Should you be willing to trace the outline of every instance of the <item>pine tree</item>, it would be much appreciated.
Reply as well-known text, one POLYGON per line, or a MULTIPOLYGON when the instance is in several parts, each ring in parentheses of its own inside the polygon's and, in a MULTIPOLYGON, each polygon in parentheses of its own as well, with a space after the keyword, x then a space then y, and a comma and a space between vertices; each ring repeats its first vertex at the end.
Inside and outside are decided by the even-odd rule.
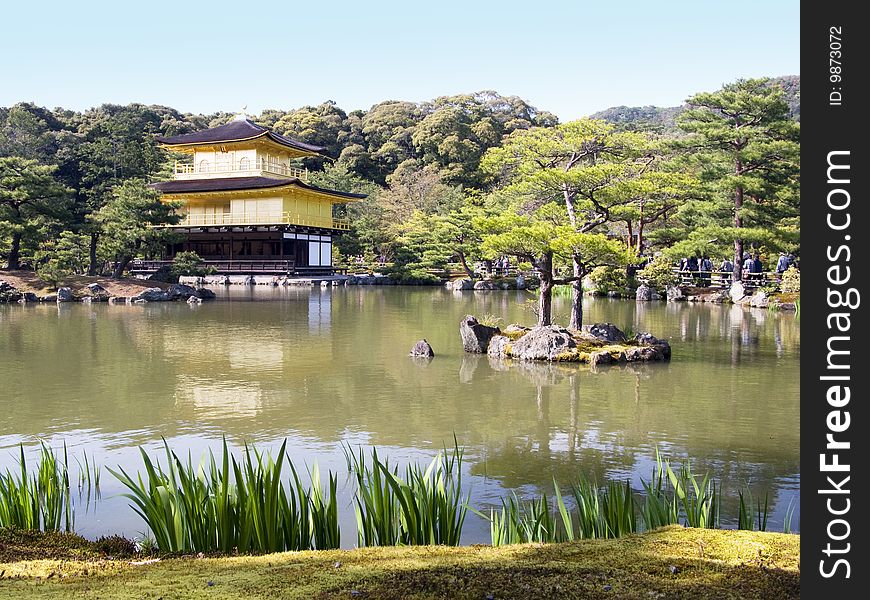
POLYGON ((678 118, 679 126, 690 135, 685 142, 708 190, 705 199, 685 204, 680 217, 684 232, 674 232, 674 238, 683 240, 675 245, 673 252, 686 254, 710 246, 732 244, 734 257, 734 280, 740 280, 744 250, 749 242, 770 249, 793 249, 798 237, 799 197, 799 124, 789 118, 789 110, 782 89, 771 85, 767 79, 739 80, 714 93, 700 93, 688 99, 689 108, 678 118))

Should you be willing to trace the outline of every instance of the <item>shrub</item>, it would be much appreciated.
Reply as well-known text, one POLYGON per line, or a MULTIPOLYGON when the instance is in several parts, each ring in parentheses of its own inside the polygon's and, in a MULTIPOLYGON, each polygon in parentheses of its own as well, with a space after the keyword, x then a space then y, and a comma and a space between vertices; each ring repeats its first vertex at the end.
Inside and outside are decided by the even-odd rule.
POLYGON ((792 265, 790 268, 783 273, 780 288, 783 293, 800 293, 800 271, 792 265))
POLYGON ((592 282, 595 286, 596 291, 602 294, 606 294, 609 292, 624 291, 627 287, 626 271, 622 268, 607 266, 600 266, 592 270, 589 277, 592 282))
POLYGON ((53 289, 57 290, 64 280, 73 273, 70 269, 65 268, 56 261, 52 259, 47 262, 37 266, 36 273, 40 279, 49 284, 53 289))
POLYGON ((214 267, 204 265, 203 259, 195 252, 189 251, 176 253, 173 263, 172 269, 175 275, 194 276, 201 276, 214 273, 215 271, 214 267))
POLYGON ((664 291, 669 285, 675 285, 678 281, 678 277, 673 271, 673 266, 669 260, 661 256, 657 257, 637 273, 638 278, 649 286, 659 291, 664 291))

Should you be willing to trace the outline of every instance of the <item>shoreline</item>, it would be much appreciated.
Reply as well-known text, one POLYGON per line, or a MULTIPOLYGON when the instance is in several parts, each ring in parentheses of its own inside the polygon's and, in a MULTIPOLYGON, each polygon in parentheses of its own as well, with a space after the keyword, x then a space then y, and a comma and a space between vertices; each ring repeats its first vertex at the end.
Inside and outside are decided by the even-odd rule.
POLYGON ((0 560, 0 590, 10 595, 37 598, 79 597, 92 598, 161 597, 208 598, 381 598, 542 598, 743 598, 788 599, 800 597, 800 535, 793 534, 697 529, 672 526, 620 538, 556 544, 521 544, 505 546, 410 546, 229 556, 178 555, 114 557, 61 534, 28 535, 30 544, 45 544, 49 535, 67 546, 47 558, 9 559, 10 533, 0 531, 7 552, 0 560))
MULTIPOLYGON (((457 294, 469 292, 486 294, 495 291, 518 291, 526 288, 498 286, 452 286, 449 280, 445 286, 398 283, 386 276, 366 275, 343 275, 295 278, 291 279, 274 276, 213 276, 203 277, 181 276, 177 284, 131 277, 119 279, 103 276, 76 275, 65 279, 61 287, 69 288, 72 293, 71 303, 82 302, 137 303, 164 301, 187 300, 192 294, 161 298, 159 292, 166 292, 172 286, 182 286, 194 290, 231 287, 306 287, 317 288, 363 286, 418 287, 445 287, 457 294), (98 285, 99 293, 91 293, 87 287, 98 285), (155 293, 150 297, 146 294, 150 291, 155 293)), ((746 309, 756 308, 794 314, 796 310, 795 300, 799 300, 798 294, 777 294, 758 296, 746 296, 734 302, 725 291, 714 288, 682 288, 678 298, 637 298, 630 295, 587 292, 588 296, 603 299, 635 300, 641 303, 663 303, 710 304, 740 306, 746 309)), ((55 303, 58 295, 51 286, 31 271, 12 271, 0 270, 0 304, 55 303)))

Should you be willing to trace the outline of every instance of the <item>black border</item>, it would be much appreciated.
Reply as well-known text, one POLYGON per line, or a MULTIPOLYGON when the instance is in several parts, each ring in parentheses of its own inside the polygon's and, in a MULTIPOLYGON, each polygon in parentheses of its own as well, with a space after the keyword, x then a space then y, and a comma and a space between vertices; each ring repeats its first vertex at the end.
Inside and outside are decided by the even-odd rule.
POLYGON ((801 365, 801 591, 804 598, 867 598, 870 592, 866 584, 870 567, 866 562, 867 494, 858 490, 867 488, 865 460, 869 457, 864 440, 868 429, 866 403, 867 354, 861 332, 866 331, 865 305, 870 299, 866 293, 867 225, 865 214, 867 168, 866 123, 870 109, 864 78, 867 71, 869 24, 857 15, 861 3, 805 3, 801 8, 801 145, 801 223, 801 260, 802 282, 801 331, 803 355, 801 365), (823 552, 829 540, 826 529, 831 518, 825 503, 830 496, 818 492, 829 487, 825 477, 838 474, 820 472, 820 454, 825 451, 829 407, 825 395, 830 383, 818 379, 827 372, 827 337, 839 334, 828 330, 827 314, 842 310, 851 312, 851 333, 850 349, 851 401, 847 407, 852 423, 847 431, 836 436, 851 443, 851 449, 840 452, 840 462, 850 464, 850 511, 842 517, 850 522, 850 537, 833 545, 850 543, 850 552, 829 558, 823 552), (848 149, 851 178, 849 185, 851 226, 848 230, 836 232, 827 226, 827 193, 836 186, 827 183, 828 152, 848 149), (851 281, 843 287, 855 287, 861 294, 861 305, 854 310, 829 308, 827 270, 833 263, 827 258, 828 247, 836 248, 843 243, 851 245, 851 261, 838 264, 851 266, 851 281), (842 82, 830 82, 830 27, 842 27, 842 82), (819 562, 824 559, 828 570, 838 556, 850 562, 850 578, 846 578, 842 564, 833 578, 822 577, 819 562), (832 106, 828 97, 831 91, 842 91, 842 105, 832 106))

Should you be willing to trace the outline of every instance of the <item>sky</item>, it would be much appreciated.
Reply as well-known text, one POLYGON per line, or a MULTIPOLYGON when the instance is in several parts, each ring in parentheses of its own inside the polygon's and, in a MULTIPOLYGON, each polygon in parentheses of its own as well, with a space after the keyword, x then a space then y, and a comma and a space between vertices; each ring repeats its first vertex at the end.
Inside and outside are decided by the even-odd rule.
POLYGON ((366 109, 383 100, 425 101, 440 96, 486 90, 520 96, 538 109, 552 111, 564 122, 616 105, 676 106, 697 91, 712 91, 737 78, 799 74, 799 0, 785 0, 557 1, 357 1, 305 2, 154 0, 149 2, 68 0, 62 2, 17 0, 0 6, 0 107, 27 100, 43 106, 80 110, 106 103, 160 104, 193 113, 237 112, 245 105, 250 115, 267 108, 290 109, 332 100, 345 110, 366 109))

